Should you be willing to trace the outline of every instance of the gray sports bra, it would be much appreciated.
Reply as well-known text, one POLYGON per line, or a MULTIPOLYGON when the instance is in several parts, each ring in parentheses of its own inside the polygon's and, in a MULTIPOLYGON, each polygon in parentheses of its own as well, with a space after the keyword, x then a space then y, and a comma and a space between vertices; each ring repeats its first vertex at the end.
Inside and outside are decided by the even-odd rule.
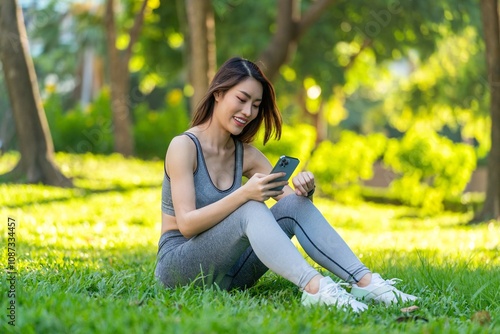
MULTIPOLYGON (((203 207, 219 200, 233 192, 241 186, 242 180, 243 158, 243 146, 241 142, 234 138, 235 148, 235 158, 234 177, 232 186, 225 190, 220 190, 213 184, 208 171, 203 154, 201 145, 196 136, 188 132, 182 133, 188 136, 192 139, 196 146, 197 154, 197 166, 194 172, 194 181, 196 200, 196 209, 203 207)), ((163 213, 170 215, 175 216, 175 213, 172 200, 170 179, 164 165, 164 177, 162 185, 162 198, 161 209, 163 213)))

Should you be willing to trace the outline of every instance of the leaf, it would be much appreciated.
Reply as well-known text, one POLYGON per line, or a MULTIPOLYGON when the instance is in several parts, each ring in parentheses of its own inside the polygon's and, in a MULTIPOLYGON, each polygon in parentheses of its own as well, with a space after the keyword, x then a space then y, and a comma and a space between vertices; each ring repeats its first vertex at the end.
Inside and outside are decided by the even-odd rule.
POLYGON ((489 312, 487 311, 479 311, 475 313, 474 313, 471 318, 472 321, 480 324, 481 325, 486 325, 490 323, 491 321, 491 316, 489 312))

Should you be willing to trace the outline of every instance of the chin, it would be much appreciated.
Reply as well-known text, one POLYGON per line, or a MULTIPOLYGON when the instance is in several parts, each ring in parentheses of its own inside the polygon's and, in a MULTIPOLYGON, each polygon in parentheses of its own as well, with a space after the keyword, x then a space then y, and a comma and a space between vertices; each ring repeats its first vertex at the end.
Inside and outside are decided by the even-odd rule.
POLYGON ((242 130, 238 130, 240 131, 230 131, 231 135, 234 136, 239 136, 242 132, 242 130))

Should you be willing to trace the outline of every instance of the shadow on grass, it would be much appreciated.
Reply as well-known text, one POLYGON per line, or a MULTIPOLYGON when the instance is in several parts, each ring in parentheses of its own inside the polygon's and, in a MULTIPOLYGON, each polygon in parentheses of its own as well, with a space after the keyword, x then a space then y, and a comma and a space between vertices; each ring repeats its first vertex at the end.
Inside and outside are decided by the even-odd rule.
MULTIPOLYGON (((141 184, 139 185, 114 185, 116 186, 101 189, 97 189, 88 187, 75 187, 71 189, 72 191, 71 196, 65 196, 49 198, 40 200, 36 200, 26 201, 22 203, 8 204, 4 204, 3 207, 11 209, 16 208, 21 208, 35 204, 40 204, 61 203, 71 199, 80 198, 87 198, 94 195, 98 195, 111 193, 116 192, 120 193, 124 193, 136 190, 151 189, 160 188, 160 185, 156 184, 141 184)), ((51 187, 49 186, 43 186, 46 187, 51 187)))
MULTIPOLYGON (((76 323, 89 331, 95 323, 98 328, 106 328, 118 320, 121 332, 125 332, 134 316, 138 314, 137 324, 157 324, 159 314, 170 324, 178 317, 180 325, 190 327, 180 319, 190 319, 193 323, 201 320, 203 314, 214 314, 210 321, 224 323, 220 316, 247 318, 248 313, 256 319, 275 311, 274 321, 281 319, 292 320, 287 314, 304 314, 300 301, 301 292, 295 285, 271 272, 266 273, 253 288, 243 291, 220 291, 216 287, 202 288, 190 285, 169 289, 162 287, 154 278, 156 245, 139 245, 135 244, 103 249, 54 247, 53 253, 47 254, 43 245, 29 246, 29 253, 33 254, 32 265, 19 271, 19 287, 20 295, 18 302, 26 321, 23 328, 33 328, 40 331, 57 327, 66 330, 76 323)), ((447 259, 441 255, 422 250, 404 254, 394 250, 384 251, 374 260, 382 270, 385 277, 398 276, 404 280, 396 287, 421 297, 417 304, 420 308, 416 315, 424 317, 434 324, 444 321, 457 328, 467 323, 475 313, 485 310, 495 319, 500 316, 500 293, 497 288, 500 283, 500 266, 490 266, 470 267, 466 260, 447 259), (390 260, 380 264, 389 255, 390 260)), ((387 308, 376 305, 362 321, 370 321, 370 326, 382 321, 389 324, 396 323, 401 315, 398 307, 387 308)), ((324 314, 322 310, 313 310, 309 314, 324 314)), ((347 325, 356 325, 358 320, 348 320, 347 325)), ((498 324, 497 320, 492 320, 491 326, 498 324)), ((330 272, 322 271, 335 278, 330 272)))

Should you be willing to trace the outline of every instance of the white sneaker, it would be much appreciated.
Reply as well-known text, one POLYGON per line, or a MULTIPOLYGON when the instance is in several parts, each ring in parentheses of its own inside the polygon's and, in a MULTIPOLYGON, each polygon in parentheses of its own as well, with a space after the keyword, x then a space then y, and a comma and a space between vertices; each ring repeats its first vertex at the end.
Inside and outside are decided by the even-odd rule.
POLYGON ((416 296, 404 293, 393 286, 393 285, 402 280, 395 278, 385 281, 378 273, 374 273, 370 284, 365 287, 360 287, 355 284, 352 285, 351 294, 357 298, 366 301, 370 301, 372 300, 379 303, 384 303, 387 305, 394 303, 414 301, 418 299, 416 296))
POLYGON ((321 278, 319 290, 316 294, 311 294, 305 291, 303 292, 302 299, 302 303, 304 306, 308 306, 316 304, 321 304, 335 307, 346 310, 350 307, 355 312, 361 312, 367 309, 367 305, 358 301, 338 284, 333 281, 329 276, 321 278))

